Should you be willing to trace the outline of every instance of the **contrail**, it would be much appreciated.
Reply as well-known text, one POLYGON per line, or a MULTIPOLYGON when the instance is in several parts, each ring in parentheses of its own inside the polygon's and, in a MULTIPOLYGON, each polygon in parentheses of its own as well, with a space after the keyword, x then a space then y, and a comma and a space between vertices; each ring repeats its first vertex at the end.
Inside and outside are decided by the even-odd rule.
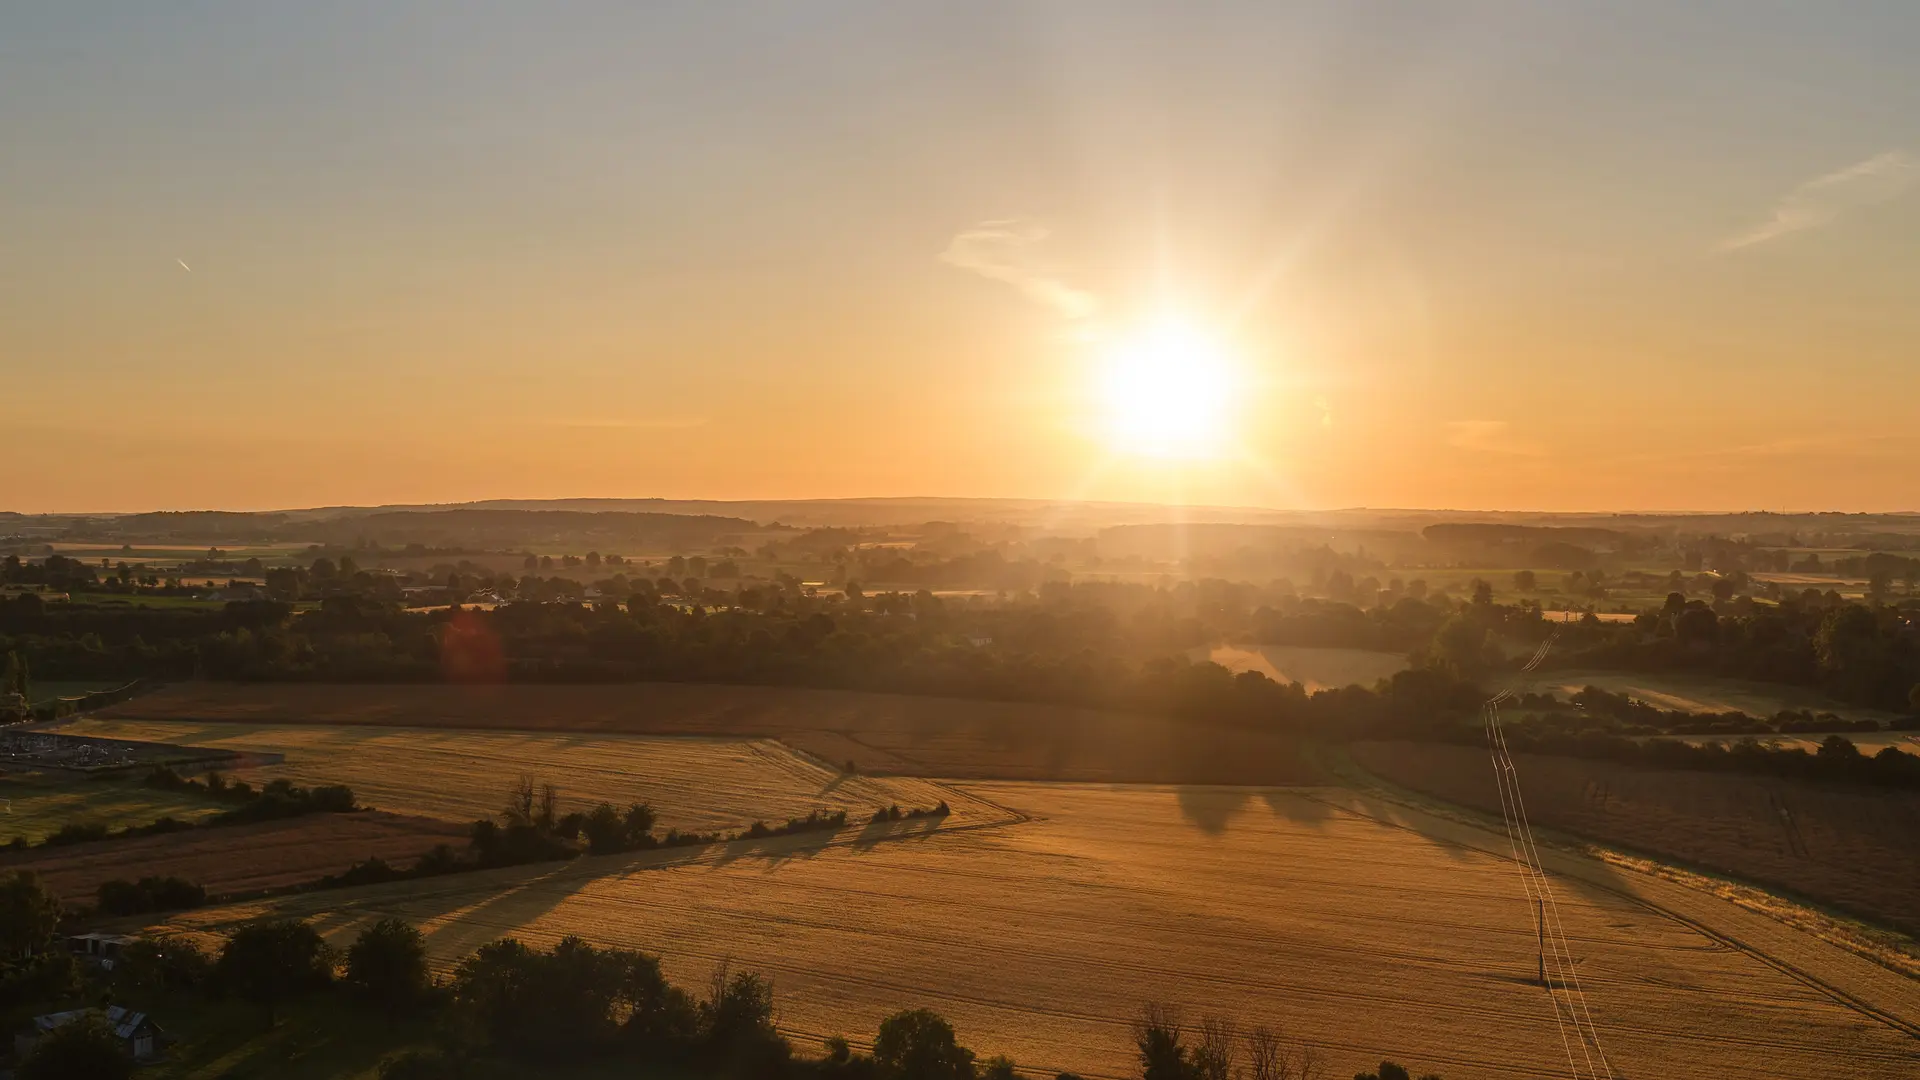
POLYGON ((181 259, 176 258, 176 261, 183 269, 189 272, 192 272, 192 268, 181 259))

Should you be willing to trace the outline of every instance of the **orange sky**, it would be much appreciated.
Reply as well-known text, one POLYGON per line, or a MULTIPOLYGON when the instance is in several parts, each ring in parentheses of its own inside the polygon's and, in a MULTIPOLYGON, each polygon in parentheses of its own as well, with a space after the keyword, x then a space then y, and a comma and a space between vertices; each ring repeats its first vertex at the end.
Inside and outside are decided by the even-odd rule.
POLYGON ((1920 95, 1905 66, 1920 30, 1900 9, 1840 25, 1808 12, 1640 9, 1610 18, 1488 4, 1426 14, 1348 4, 967 6, 916 10, 839 2, 735 12, 396 14, 370 6, 189 20, 51 9, 21 18, 0 95, 0 374, 7 389, 0 449, 13 464, 0 508, 25 511, 306 505, 585 496, 760 498, 906 494, 1167 499, 1282 507, 1915 509, 1920 501, 1920 95), (1099 345, 1164 309, 1231 341, 1245 376, 1225 458, 1171 466, 1124 454, 1101 430, 1099 345))

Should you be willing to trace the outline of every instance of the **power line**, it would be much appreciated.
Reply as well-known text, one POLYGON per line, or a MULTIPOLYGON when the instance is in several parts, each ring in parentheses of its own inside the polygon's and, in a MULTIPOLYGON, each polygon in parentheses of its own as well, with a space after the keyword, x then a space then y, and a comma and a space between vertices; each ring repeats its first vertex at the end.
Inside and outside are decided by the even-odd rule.
MULTIPOLYGON (((1511 687, 1488 699, 1482 710, 1509 844, 1530 906, 1535 908, 1536 928, 1541 947, 1539 966, 1568 1058, 1569 1069, 1575 1080, 1582 1080, 1582 1061, 1589 1077, 1612 1080, 1614 1074, 1608 1063, 1581 984, 1571 947, 1524 804, 1515 767, 1500 719, 1500 704, 1513 696, 1511 687), (1561 1013, 1563 1008, 1574 1030, 1574 1040, 1568 1040, 1561 1013), (1553 984, 1556 979, 1567 1000, 1563 1003, 1553 984), (1580 1042, 1580 1055, 1576 1059, 1571 1043, 1580 1042)), ((1536 650, 1522 670, 1523 676, 1532 674, 1545 659, 1560 634, 1557 628, 1536 650)))

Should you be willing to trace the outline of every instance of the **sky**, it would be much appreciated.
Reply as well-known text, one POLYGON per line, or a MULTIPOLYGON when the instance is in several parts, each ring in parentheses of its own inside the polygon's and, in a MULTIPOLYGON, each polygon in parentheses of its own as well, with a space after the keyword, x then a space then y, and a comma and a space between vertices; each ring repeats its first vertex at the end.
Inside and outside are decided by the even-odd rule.
POLYGON ((1452 3, 841 2, 37 4, 0 0, 0 451, 9 465, 0 508, 25 512, 306 506, 548 497, 795 498, 926 495, 1185 501, 1284 508, 1920 510, 1920 5, 1909 3, 1452 3), (1158 457, 1112 426, 1113 357, 1168 319, 1202 337, 1230 369, 1203 454, 1158 457))

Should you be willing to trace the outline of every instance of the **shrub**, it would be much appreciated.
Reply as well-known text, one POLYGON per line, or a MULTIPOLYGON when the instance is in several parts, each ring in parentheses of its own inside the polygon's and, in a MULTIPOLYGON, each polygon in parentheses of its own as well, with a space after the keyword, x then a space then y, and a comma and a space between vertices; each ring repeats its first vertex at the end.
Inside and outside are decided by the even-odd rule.
POLYGON ((68 823, 44 839, 41 846, 54 847, 93 842, 107 839, 111 831, 102 823, 68 823))
POLYGON ((195 908, 205 903, 206 893, 204 887, 180 878, 149 876, 134 882, 116 879, 102 883, 97 890, 97 906, 102 913, 113 915, 126 915, 195 908))

